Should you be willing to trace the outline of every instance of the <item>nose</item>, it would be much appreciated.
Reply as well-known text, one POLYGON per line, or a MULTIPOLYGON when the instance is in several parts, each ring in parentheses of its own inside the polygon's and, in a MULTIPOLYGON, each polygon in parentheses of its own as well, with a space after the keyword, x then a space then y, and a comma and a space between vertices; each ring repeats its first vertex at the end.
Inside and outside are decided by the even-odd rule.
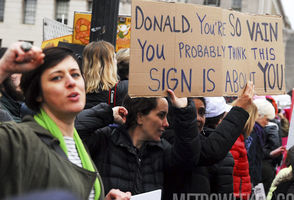
POLYGON ((202 119, 201 115, 200 117, 198 113, 197 115, 197 121, 201 121, 201 117, 202 119))
POLYGON ((66 87, 74 87, 76 85, 76 81, 71 75, 67 75, 66 78, 66 87))
POLYGON ((166 129, 169 125, 167 118, 165 117, 163 121, 163 125, 166 129))

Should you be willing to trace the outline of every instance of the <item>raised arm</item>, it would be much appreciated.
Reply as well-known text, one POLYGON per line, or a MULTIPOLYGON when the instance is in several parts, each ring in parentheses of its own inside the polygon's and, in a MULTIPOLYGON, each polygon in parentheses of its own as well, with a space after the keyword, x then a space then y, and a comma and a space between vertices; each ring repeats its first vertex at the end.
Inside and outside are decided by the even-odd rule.
POLYGON ((12 44, 7 50, 3 56, 0 61, 0 83, 1 83, 11 74, 16 73, 20 73, 32 70, 34 69, 43 63, 44 56, 45 56, 40 48, 33 46, 24 46, 28 44, 27 43, 19 42, 12 44))
POLYGON ((208 165, 213 164, 225 158, 230 149, 242 132, 247 120, 249 116, 246 110, 253 102, 254 90, 254 85, 250 81, 244 89, 242 93, 238 98, 236 104, 230 111, 214 131, 210 133, 208 137, 202 137, 201 144, 201 154, 199 164, 202 165, 208 165))
POLYGON ((174 142, 166 157, 167 161, 167 165, 166 167, 170 170, 175 170, 180 169, 182 170, 186 168, 189 169, 194 165, 196 165, 198 161, 200 153, 200 141, 197 126, 197 119, 195 106, 193 102, 186 99, 188 98, 177 98, 172 90, 168 90, 168 92, 172 106, 172 111, 174 116, 173 125, 173 130, 175 134, 174 137, 174 142))

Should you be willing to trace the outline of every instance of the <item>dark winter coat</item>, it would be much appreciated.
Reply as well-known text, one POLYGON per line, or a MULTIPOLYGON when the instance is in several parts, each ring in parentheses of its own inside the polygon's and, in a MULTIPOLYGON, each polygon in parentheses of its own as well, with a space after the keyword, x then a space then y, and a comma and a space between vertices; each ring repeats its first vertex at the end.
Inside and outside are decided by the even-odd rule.
POLYGON ((135 194, 163 188, 164 178, 164 173, 167 172, 182 170, 188 170, 198 162, 200 150, 200 143, 197 130, 196 117, 196 110, 193 104, 189 103, 188 107, 179 109, 174 108, 176 115, 176 139, 174 145, 170 145, 167 141, 163 139, 158 142, 146 141, 139 150, 134 146, 127 130, 123 127, 111 126, 103 126, 113 123, 113 113, 111 107, 106 104, 100 104, 90 109, 85 110, 78 115, 76 121, 76 127, 80 135, 86 143, 90 151, 90 153, 102 177, 106 193, 112 188, 117 188, 123 191, 129 191, 133 194, 135 194))
POLYGON ((262 127, 256 122, 253 129, 252 133, 250 135, 245 141, 249 164, 249 171, 251 179, 252 185, 253 187, 262 182, 262 161, 264 158, 264 154, 263 150, 264 144, 264 131, 262 127))
MULTIPOLYGON (((109 99, 109 90, 105 91, 99 90, 99 92, 89 93, 86 94, 86 102, 85 109, 87 109, 97 105, 100 103, 108 103, 109 99)), ((118 82, 115 97, 115 105, 118 106, 122 105, 122 102, 124 98, 128 93, 128 80, 123 80, 125 81, 120 81, 118 82)), ((114 87, 113 89, 114 93, 115 91, 114 87)))
MULTIPOLYGON (((209 194, 212 192, 210 188, 210 173, 207 167, 222 161, 226 157, 229 151, 242 131, 245 124, 249 116, 247 112, 243 109, 239 107, 233 107, 216 129, 206 130, 207 137, 200 134, 201 144, 201 148, 200 159, 197 167, 193 169, 193 171, 182 173, 170 174, 171 179, 167 183, 167 190, 172 191, 171 194, 176 191, 179 195, 182 193, 204 193, 209 194), (172 185, 168 184, 171 180, 174 184, 172 185)), ((169 141, 173 142, 173 133, 171 129, 164 137, 169 139, 169 141)), ((232 191, 232 177, 231 180, 227 179, 230 183, 230 191, 232 191)), ((171 195, 167 199, 173 198, 171 195)), ((231 169, 233 171, 233 165, 231 169)))
MULTIPOLYGON (((40 190, 61 189, 71 191, 80 198, 84 200, 87 200, 98 173, 83 169, 72 163, 67 159, 55 151, 59 146, 59 141, 50 134, 50 132, 39 125, 33 118, 28 116, 24 118, 22 123, 8 122, 0 124, 0 183, 1 187, 0 192, 0 199, 14 195, 19 195, 30 192, 40 190), (40 138, 46 138, 48 145, 43 142, 40 138)), ((100 179, 101 191, 100 199, 104 198, 103 186, 100 179)))
POLYGON ((230 152, 228 152, 225 158, 212 166, 208 167, 211 191, 211 193, 222 194, 232 194, 233 192, 233 175, 234 161, 233 157, 230 152))
POLYGON ((19 122, 21 121, 21 103, 17 101, 16 101, 6 93, 7 92, 1 91, 2 95, 0 99, 2 109, 7 111, 11 117, 12 117, 14 121, 19 122))

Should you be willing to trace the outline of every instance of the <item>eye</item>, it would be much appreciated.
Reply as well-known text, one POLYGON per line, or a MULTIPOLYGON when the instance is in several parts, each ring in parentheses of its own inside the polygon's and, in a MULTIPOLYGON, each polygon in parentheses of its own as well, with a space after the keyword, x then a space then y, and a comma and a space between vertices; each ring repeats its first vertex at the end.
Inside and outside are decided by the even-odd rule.
POLYGON ((166 115, 166 113, 160 112, 159 114, 158 112, 158 116, 160 119, 164 119, 166 115))
POLYGON ((73 72, 72 77, 80 77, 82 75, 79 73, 74 73, 73 72))
POLYGON ((50 80, 55 81, 61 80, 62 77, 60 76, 55 76, 50 80))
POLYGON ((199 108, 198 111, 198 115, 200 116, 204 116, 205 114, 205 109, 201 108, 199 108))

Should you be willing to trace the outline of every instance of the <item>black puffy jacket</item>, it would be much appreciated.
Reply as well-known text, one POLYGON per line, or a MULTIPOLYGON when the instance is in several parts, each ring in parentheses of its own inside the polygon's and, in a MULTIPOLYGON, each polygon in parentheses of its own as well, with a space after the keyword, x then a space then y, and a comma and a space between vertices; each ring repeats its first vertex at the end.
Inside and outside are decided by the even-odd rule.
POLYGON ((93 160, 98 168, 103 180, 106 192, 113 188, 117 188, 123 191, 129 191, 133 194, 141 193, 157 189, 162 189, 165 176, 165 172, 184 170, 188 170, 193 166, 197 164, 200 151, 200 142, 197 129, 196 118, 196 110, 193 104, 189 103, 188 107, 180 109, 174 108, 176 115, 175 125, 176 139, 174 144, 170 145, 167 141, 163 139, 159 142, 155 142, 149 141, 144 143, 140 149, 135 148, 127 131, 123 126, 108 126, 100 128, 113 122, 113 115, 111 107, 106 104, 100 104, 90 109, 85 110, 78 115, 76 119, 76 127, 81 137, 85 142, 89 149, 93 160))
MULTIPOLYGON (((215 190, 210 188, 210 173, 209 169, 212 165, 222 161, 227 155, 229 151, 241 133, 249 115, 245 110, 239 107, 233 107, 216 129, 206 129, 206 136, 200 134, 201 144, 201 149, 199 161, 198 165, 192 171, 188 172, 183 172, 174 174, 170 174, 170 180, 166 182, 165 186, 168 191, 169 196, 166 196, 165 199, 172 199, 173 195, 177 195, 178 199, 180 199, 180 195, 184 194, 193 193, 197 194, 202 193, 209 194, 215 190), (176 180, 176 184, 170 184, 171 180, 176 180), (176 190, 176 194, 174 194, 176 190)), ((173 143, 174 137, 174 132, 170 129, 163 137, 167 139, 169 142, 173 143)), ((225 178, 225 180, 229 181, 231 185, 231 180, 225 178)), ((228 193, 229 190, 226 190, 222 193, 228 193)))
MULTIPOLYGON (((86 94, 86 102, 85 109, 87 109, 97 105, 100 103, 108 103, 109 97, 109 91, 104 91, 100 90, 99 92, 89 93, 86 94)), ((124 98, 128 93, 128 80, 123 80, 125 81, 120 81, 118 82, 115 94, 115 105, 118 106, 122 105, 122 102, 124 98)), ((113 91, 115 91, 115 87, 114 86, 113 91)))

